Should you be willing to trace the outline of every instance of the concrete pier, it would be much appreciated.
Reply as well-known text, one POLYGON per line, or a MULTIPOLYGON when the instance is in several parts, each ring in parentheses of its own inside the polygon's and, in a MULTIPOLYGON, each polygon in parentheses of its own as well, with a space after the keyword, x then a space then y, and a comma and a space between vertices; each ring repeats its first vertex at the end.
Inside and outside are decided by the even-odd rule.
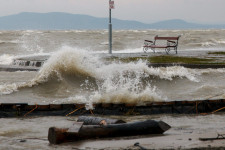
POLYGON ((32 116, 64 116, 70 113, 73 116, 84 114, 88 114, 109 115, 142 115, 165 114, 207 114, 214 113, 218 111, 225 111, 224 107, 225 107, 225 99, 219 99, 217 100, 210 100, 184 101, 150 102, 146 102, 145 105, 139 106, 135 104, 129 103, 114 104, 112 103, 99 103, 93 104, 94 108, 93 110, 86 110, 85 104, 39 104, 17 103, 0 103, 0 118, 15 117, 20 117, 25 115, 32 116), (74 110, 78 110, 73 113, 74 110))
POLYGON ((13 60, 12 65, 21 66, 26 66, 41 67, 44 63, 44 62, 48 60, 50 56, 51 55, 35 55, 33 56, 19 57, 13 60))
MULTIPOLYGON (((0 71, 38 71, 41 66, 49 59, 50 55, 36 55, 32 56, 20 57, 14 59, 11 65, 0 65, 0 71)), ((183 66, 189 68, 199 69, 212 68, 225 68, 225 64, 190 64, 164 63, 149 63, 148 66, 151 67, 160 67, 179 66, 183 66)), ((141 53, 115 53, 111 54, 105 53, 92 53, 95 55, 100 55, 101 57, 108 58, 114 58, 112 57, 120 58, 139 57, 150 57, 157 56, 166 55, 164 51, 163 52, 151 53, 153 52, 141 53)), ((202 58, 208 58, 209 56, 208 51, 179 51, 177 55, 173 53, 169 54, 169 56, 189 57, 202 58)), ((214 55, 210 55, 210 57, 214 56, 212 57, 219 59, 223 59, 225 58, 220 56, 214 55)))
POLYGON ((30 66, 23 66, 9 65, 0 65, 0 71, 14 72, 17 71, 37 71, 41 68, 40 67, 30 66))

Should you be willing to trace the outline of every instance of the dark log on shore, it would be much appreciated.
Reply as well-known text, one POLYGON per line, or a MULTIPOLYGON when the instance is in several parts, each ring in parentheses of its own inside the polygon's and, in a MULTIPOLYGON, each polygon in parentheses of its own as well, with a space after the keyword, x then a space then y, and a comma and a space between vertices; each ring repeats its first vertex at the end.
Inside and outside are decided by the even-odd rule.
POLYGON ((111 124, 115 124, 126 123, 125 121, 116 119, 105 118, 99 117, 83 116, 79 116, 77 122, 83 122, 85 126, 86 125, 102 125, 111 124))
POLYGON ((131 123, 116 124, 102 125, 103 126, 97 125, 83 125, 79 131, 80 132, 68 132, 69 128, 64 129, 60 128, 53 127, 49 128, 48 135, 48 139, 51 144, 59 144, 65 142, 77 141, 78 140, 94 138, 106 137, 131 136, 138 135, 157 134, 161 134, 168 130, 170 127, 169 125, 162 121, 146 120, 147 121, 143 121, 131 123))

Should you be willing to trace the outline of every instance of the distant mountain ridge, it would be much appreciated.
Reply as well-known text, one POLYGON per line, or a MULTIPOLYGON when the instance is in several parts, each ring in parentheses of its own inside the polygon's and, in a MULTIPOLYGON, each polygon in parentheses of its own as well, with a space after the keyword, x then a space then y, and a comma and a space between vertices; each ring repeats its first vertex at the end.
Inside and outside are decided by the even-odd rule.
MULTIPOLYGON (((108 29, 108 18, 99 18, 87 15, 75 14, 64 13, 60 12, 42 13, 37 13, 25 12, 18 14, 0 17, 0 30, 65 30, 74 29, 78 30, 87 29, 108 29)), ((201 24, 189 23, 179 19, 169 20, 148 24, 142 23, 137 21, 123 20, 112 18, 113 29, 207 29, 211 28, 216 29, 225 29, 225 25, 205 25, 201 24)))

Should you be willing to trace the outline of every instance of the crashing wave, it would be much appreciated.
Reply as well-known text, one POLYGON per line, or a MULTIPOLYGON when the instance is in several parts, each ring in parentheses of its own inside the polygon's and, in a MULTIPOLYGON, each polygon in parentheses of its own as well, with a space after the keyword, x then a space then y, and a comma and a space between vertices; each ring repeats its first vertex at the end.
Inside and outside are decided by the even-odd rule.
POLYGON ((6 85, 2 85, 3 87, 7 87, 7 92, 0 91, 3 94, 8 94, 17 91, 21 88, 28 88, 36 86, 40 84, 48 84, 48 82, 56 80, 55 82, 66 80, 69 82, 76 82, 80 87, 79 92, 69 96, 65 101, 77 103, 87 103, 91 108, 91 104, 99 102, 108 103, 133 103, 140 104, 149 101, 166 100, 166 96, 163 96, 159 89, 151 84, 152 80, 158 79, 161 80, 167 80, 171 81, 175 78, 186 78, 191 81, 196 82, 199 80, 197 78, 198 72, 182 67, 153 68, 148 66, 145 61, 141 61, 127 63, 117 62, 106 63, 101 57, 87 51, 75 49, 70 47, 63 47, 61 50, 52 55, 39 71, 37 76, 29 82, 18 84, 6 85), (67 79, 69 75, 71 77, 67 79))

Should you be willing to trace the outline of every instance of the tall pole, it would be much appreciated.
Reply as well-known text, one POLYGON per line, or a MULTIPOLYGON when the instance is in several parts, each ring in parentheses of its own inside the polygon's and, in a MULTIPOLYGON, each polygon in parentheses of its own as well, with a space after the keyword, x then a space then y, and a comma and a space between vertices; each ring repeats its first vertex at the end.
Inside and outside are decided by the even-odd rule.
MULTIPOLYGON (((112 29, 111 16, 111 7, 109 7, 109 54, 112 54, 112 29)), ((112 0, 109 0, 109 5, 111 1, 112 0)))

